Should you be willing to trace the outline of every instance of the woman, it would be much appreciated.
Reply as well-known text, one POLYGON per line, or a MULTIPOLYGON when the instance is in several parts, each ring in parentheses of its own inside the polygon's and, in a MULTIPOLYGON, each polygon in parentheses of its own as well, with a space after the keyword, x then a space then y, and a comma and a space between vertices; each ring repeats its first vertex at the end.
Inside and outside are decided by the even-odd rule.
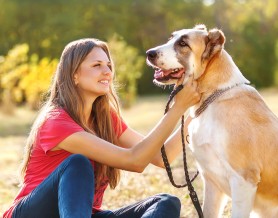
MULTIPOLYGON (((22 170, 24 178, 23 185, 12 206, 4 215, 4 217, 22 218, 55 217, 71 217, 75 218, 98 217, 147 217, 172 218, 179 217, 180 209, 180 202, 176 197, 165 194, 156 195, 135 204, 113 211, 100 211, 103 194, 108 184, 114 189, 119 181, 119 169, 141 173, 150 162, 163 168, 163 164, 159 150, 173 130, 178 120, 190 106, 198 102, 200 96, 196 91, 196 84, 192 82, 188 85, 177 95, 174 103, 169 111, 145 138, 127 126, 120 116, 118 100, 113 85, 114 72, 113 65, 107 45, 102 41, 95 39, 82 39, 69 43, 64 49, 51 87, 49 99, 41 110, 33 126, 27 142, 22 170)), ((166 143, 166 149, 171 162, 180 151, 177 145, 180 140, 180 135, 176 131, 166 143)))

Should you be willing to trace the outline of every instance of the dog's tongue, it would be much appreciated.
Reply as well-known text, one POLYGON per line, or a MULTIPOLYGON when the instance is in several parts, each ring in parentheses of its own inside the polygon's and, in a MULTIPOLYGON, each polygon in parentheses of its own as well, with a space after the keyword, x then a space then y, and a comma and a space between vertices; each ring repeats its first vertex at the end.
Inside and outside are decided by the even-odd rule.
POLYGON ((180 78, 183 73, 184 73, 184 69, 182 69, 174 73, 172 73, 172 69, 168 70, 164 70, 160 69, 159 70, 155 70, 154 78, 157 79, 158 79, 166 77, 171 74, 171 77, 176 78, 180 78))
POLYGON ((160 68, 160 70, 155 70, 154 78, 156 79, 161 78, 164 76, 163 72, 160 68))
POLYGON ((164 77, 169 75, 172 71, 170 68, 170 70, 166 70, 158 69, 160 70, 155 70, 154 79, 155 77, 155 79, 164 77))

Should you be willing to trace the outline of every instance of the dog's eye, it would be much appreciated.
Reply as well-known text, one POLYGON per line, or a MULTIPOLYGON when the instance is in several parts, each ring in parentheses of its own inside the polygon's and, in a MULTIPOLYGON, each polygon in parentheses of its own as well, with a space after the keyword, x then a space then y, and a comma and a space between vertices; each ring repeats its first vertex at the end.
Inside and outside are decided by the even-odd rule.
POLYGON ((179 41, 179 45, 183 47, 188 46, 189 48, 189 46, 185 41, 181 40, 179 41))

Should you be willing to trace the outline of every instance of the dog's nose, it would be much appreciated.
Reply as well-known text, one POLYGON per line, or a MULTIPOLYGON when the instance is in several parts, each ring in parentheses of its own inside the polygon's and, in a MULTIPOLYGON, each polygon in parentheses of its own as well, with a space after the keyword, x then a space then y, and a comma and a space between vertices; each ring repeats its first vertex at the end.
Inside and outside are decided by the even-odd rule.
POLYGON ((148 58, 153 60, 154 59, 157 57, 157 53, 156 50, 153 50, 151 49, 146 52, 148 58))

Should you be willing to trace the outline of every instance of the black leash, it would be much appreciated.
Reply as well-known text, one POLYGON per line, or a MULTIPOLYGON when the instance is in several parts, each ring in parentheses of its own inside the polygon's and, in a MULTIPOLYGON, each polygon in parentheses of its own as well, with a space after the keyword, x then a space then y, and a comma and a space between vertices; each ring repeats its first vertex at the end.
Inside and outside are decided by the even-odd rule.
MULTIPOLYGON (((186 156, 186 150, 184 134, 184 116, 182 116, 181 123, 181 134, 182 138, 183 154, 183 158, 184 168, 186 183, 182 185, 179 185, 175 183, 173 177, 172 172, 166 153, 164 143, 161 149, 162 158, 170 181, 173 186, 177 188, 188 187, 189 193, 189 195, 194 206, 198 214, 199 218, 203 218, 204 217, 202 211, 198 198, 197 194, 194 189, 192 185, 192 183, 198 175, 199 174, 198 170, 197 173, 192 177, 194 178, 190 179, 188 172, 186 156)), ((174 97, 183 87, 183 85, 179 85, 177 88, 172 91, 169 97, 169 99, 166 106, 164 114, 168 113, 170 103, 174 97)))

